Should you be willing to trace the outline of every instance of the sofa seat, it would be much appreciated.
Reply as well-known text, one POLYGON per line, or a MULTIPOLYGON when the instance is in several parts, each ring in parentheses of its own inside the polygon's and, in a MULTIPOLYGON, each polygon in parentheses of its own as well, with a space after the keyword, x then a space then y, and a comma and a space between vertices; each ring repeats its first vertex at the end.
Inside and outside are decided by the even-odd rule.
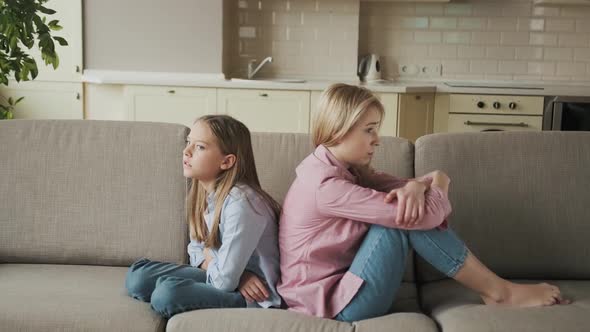
POLYGON ((192 311, 173 316, 168 322, 166 332, 194 332, 196 325, 204 331, 249 331, 258 332, 263 331, 300 332, 322 332, 329 331, 334 332, 357 331, 396 331, 419 332, 438 332, 435 322, 424 314, 420 313, 417 296, 417 289, 414 283, 403 282, 391 309, 393 313, 385 316, 352 323, 339 322, 334 320, 324 319, 285 310, 271 309, 266 310, 260 309, 212 309, 192 311))
POLYGON ((574 303, 567 305, 559 305, 544 307, 510 309, 485 305, 476 293, 464 287, 453 280, 448 279, 442 281, 432 282, 422 286, 421 291, 424 308, 440 326, 442 331, 463 332, 506 331, 533 332, 545 332, 590 331, 590 281, 546 281, 559 287, 566 298, 571 299, 574 303))
POLYGON ((124 280, 127 267, 67 265, 22 264, 0 264, 0 330, 5 331, 164 331, 166 321, 153 312, 147 303, 140 302, 126 295, 124 280))
POLYGON ((319 318, 285 310, 273 309, 264 310, 260 309, 208 309, 177 314, 168 321, 166 332, 193 332, 197 329, 204 331, 223 331, 234 332, 251 331, 255 332, 266 331, 295 332, 362 332, 391 331, 418 332, 438 332, 435 322, 425 315, 418 313, 394 313, 381 317, 355 322, 351 324, 328 319, 319 318))

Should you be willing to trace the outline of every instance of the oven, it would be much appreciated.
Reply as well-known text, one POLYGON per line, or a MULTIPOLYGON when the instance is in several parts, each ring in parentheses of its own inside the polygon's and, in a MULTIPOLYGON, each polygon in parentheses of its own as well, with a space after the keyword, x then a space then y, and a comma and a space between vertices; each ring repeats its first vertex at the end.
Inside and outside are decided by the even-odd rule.
POLYGON ((573 97, 551 96, 549 97, 545 97, 545 104, 543 116, 543 130, 574 131, 590 131, 590 97, 573 97))

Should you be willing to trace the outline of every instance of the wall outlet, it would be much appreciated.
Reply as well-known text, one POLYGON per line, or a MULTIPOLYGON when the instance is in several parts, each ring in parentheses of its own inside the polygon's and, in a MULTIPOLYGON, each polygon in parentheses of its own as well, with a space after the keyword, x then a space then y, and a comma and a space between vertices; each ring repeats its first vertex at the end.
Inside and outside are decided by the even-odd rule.
POLYGON ((422 64, 402 63, 398 63, 398 75, 404 77, 438 77, 442 76, 442 64, 422 64))
POLYGON ((398 66, 398 72, 399 76, 415 76, 419 75, 420 68, 418 65, 414 64, 400 63, 398 66))
POLYGON ((420 69, 418 74, 419 76, 434 77, 438 77, 442 76, 442 65, 440 64, 432 64, 430 65, 424 65, 420 66, 420 69))

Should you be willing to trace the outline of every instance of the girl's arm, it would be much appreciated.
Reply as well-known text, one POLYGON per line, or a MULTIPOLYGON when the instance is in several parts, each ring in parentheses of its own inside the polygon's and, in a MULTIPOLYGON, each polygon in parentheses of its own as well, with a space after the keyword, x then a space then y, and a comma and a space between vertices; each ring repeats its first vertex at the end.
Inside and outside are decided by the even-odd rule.
MULTIPOLYGON (((266 227, 267 217, 257 213, 245 197, 225 206, 222 213, 223 232, 221 234, 221 245, 217 252, 208 264, 207 271, 207 281, 218 289, 225 291, 234 291, 238 287, 240 280, 249 260, 257 246, 266 227)), ((259 211, 265 211, 265 209, 260 208, 259 211)))
POLYGON ((325 180, 319 187, 316 193, 316 200, 318 209, 323 215, 345 218, 373 224, 377 224, 391 228, 414 229, 431 229, 441 225, 450 211, 450 205, 446 196, 440 192, 431 190, 425 194, 425 212, 421 222, 413 226, 405 225, 396 225, 395 220, 397 213, 397 199, 390 203, 385 202, 386 193, 354 184, 348 180, 336 177, 332 177, 325 180))
POLYGON ((205 258, 204 251, 203 253, 204 248, 203 244, 195 240, 191 239, 190 242, 187 247, 187 251, 189 256, 191 266, 198 267, 204 262, 205 258))

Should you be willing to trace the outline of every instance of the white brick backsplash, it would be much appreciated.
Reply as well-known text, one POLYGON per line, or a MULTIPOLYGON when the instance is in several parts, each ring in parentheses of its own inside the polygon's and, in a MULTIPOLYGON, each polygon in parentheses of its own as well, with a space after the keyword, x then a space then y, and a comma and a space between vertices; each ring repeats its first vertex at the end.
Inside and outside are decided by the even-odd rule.
POLYGON ((470 72, 476 74, 493 74, 497 73, 498 69, 498 61, 486 60, 472 60, 470 63, 470 72))
POLYGON ((518 30, 521 31, 544 31, 545 27, 545 19, 539 18, 530 19, 526 18, 519 18, 518 21, 518 30))
POLYGON ((488 30, 491 31, 515 31, 517 26, 517 19, 515 18, 497 18, 493 17, 495 18, 490 18, 488 21, 488 30))
POLYGON ((539 60, 543 58, 543 48, 539 47, 517 47, 516 50, 516 58, 519 60, 539 60))
POLYGON ((249 59, 261 59, 270 54, 277 60, 261 74, 294 76, 355 78, 357 56, 375 52, 381 56, 382 71, 385 77, 397 77, 398 63, 425 64, 443 64, 442 78, 473 80, 533 80, 590 82, 590 6, 535 6, 532 0, 463 0, 446 3, 398 2, 367 2, 356 0, 242 0, 236 1, 230 30, 234 41, 229 58, 232 71, 242 73, 249 59))
POLYGON ((557 70, 556 74, 558 75, 565 76, 572 76, 579 75, 579 73, 581 73, 585 72, 586 68, 586 64, 584 63, 559 62, 558 64, 557 62, 557 70))
POLYGON ((526 74, 527 72, 527 62, 523 61, 500 61, 499 66, 499 73, 504 74, 526 74))
POLYGON ((555 64, 550 62, 529 62, 528 65, 528 72, 529 74, 550 75, 554 75, 555 71, 555 64))
POLYGON ((415 14, 419 16, 422 15, 432 16, 443 15, 444 11, 444 6, 441 4, 416 4, 415 13, 415 14))
POLYGON ((507 60, 511 59, 515 59, 515 48, 511 47, 487 47, 486 50, 486 58, 491 59, 495 59, 502 60, 507 59, 507 60))
POLYGON ((485 47, 477 46, 459 46, 458 49, 458 57, 464 59, 471 59, 484 58, 485 56, 485 47))
POLYGON ((428 44, 436 43, 440 43, 442 39, 442 35, 441 32, 435 31, 418 31, 414 33, 414 39, 416 43, 424 44, 425 43, 430 43, 428 44))
POLYGON ((445 32, 443 36, 443 40, 445 43, 460 44, 469 44, 471 39, 471 33, 469 32, 445 32))
POLYGON ((533 45, 556 46, 557 44, 557 34, 541 33, 531 33, 530 36, 530 44, 533 45))
POLYGON ((455 29, 457 26, 457 19, 455 18, 449 18, 435 17, 430 19, 430 28, 433 29, 455 29))
POLYGON ((570 62, 573 58, 573 49, 571 48, 565 48, 561 47, 563 48, 545 48, 544 53, 544 60, 570 60, 570 62))
POLYGON ((587 34, 567 34, 561 33, 563 34, 559 34, 558 41, 559 39, 559 44, 560 46, 583 47, 587 47, 588 45, 589 38, 587 34))
POLYGON ((472 13, 472 5, 467 3, 461 3, 463 4, 456 3, 452 3, 445 6, 445 15, 450 16, 470 16, 472 13))
POLYGON ((486 19, 482 18, 459 18, 458 21, 457 26, 459 29, 472 30, 481 30, 485 28, 486 24, 486 19))
POLYGON ((545 22, 545 27, 547 32, 571 32, 575 31, 575 23, 573 20, 561 19, 546 19, 545 22))
POLYGON ((501 35, 501 39, 500 43, 503 45, 512 45, 514 46, 525 45, 529 44, 530 36, 529 32, 502 32, 501 35))
POLYGON ((473 31, 472 36, 471 44, 474 45, 482 44, 487 45, 492 45, 499 44, 500 40, 500 32, 474 32, 473 31))

